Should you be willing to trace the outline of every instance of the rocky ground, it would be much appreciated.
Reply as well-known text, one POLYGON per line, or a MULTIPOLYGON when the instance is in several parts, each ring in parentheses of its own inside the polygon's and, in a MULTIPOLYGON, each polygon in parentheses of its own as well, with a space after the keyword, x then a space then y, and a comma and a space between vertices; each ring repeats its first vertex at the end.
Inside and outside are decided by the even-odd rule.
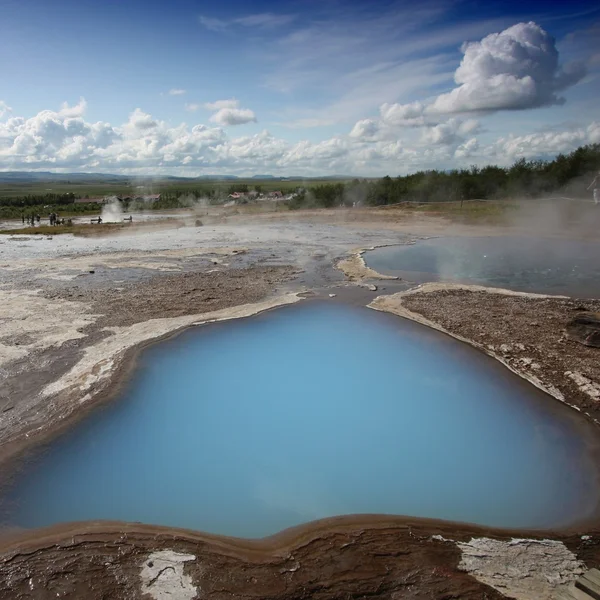
MULTIPOLYGON (((0 457, 5 475, 19 452, 64 428, 96 403, 108 399, 131 368, 136 352, 144 345, 194 324, 249 315, 298 300, 301 293, 343 296, 361 283, 360 302, 372 302, 377 294, 396 294, 376 299, 373 306, 427 323, 471 342, 557 397, 597 419, 598 350, 567 339, 562 332, 568 316, 581 309, 599 311, 600 303, 511 295, 479 289, 424 287, 406 296, 404 283, 380 279, 362 263, 356 251, 373 246, 410 242, 427 235, 506 234, 501 228, 452 225, 438 216, 420 220, 389 217, 389 212, 321 212, 292 215, 234 216, 206 226, 135 228, 117 235, 90 238, 1 236, 0 331, 0 457)), ((0 599, 91 598, 217 599, 382 598, 517 598, 521 600, 545 599, 600 560, 600 529, 593 524, 568 532, 511 532, 417 519, 374 516, 332 519, 292 530, 262 541, 235 540, 136 524, 77 523, 40 531, 0 535, 0 599)))

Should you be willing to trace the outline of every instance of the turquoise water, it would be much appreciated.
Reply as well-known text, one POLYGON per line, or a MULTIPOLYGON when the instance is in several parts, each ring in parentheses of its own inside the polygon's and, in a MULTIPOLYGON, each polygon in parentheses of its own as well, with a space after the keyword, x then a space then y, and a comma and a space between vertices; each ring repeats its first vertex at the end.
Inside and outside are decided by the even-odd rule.
POLYGON ((600 297, 600 243, 576 240, 515 237, 466 237, 462 238, 437 238, 420 241, 413 245, 384 247, 365 253, 365 261, 370 267, 383 274, 399 275, 405 279, 420 282, 435 280, 455 281, 524 291, 580 297, 600 297))
POLYGON ((243 537, 260 537, 317 518, 350 513, 389 513, 467 521, 496 526, 530 527, 559 525, 579 517, 598 496, 590 474, 594 472, 582 440, 579 418, 473 349, 424 328, 383 313, 336 303, 306 303, 243 320, 195 328, 143 351, 133 377, 116 401, 99 409, 24 465, 0 502, 5 524, 34 528, 68 520, 113 519, 177 526, 243 537))

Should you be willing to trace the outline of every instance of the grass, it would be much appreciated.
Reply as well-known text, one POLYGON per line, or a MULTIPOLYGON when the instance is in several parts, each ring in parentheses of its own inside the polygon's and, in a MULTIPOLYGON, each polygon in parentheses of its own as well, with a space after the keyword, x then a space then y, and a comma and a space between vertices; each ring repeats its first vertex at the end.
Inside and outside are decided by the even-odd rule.
POLYGON ((46 225, 42 225, 35 227, 28 227, 17 229, 12 229, 0 230, 0 234, 5 235, 52 235, 69 234, 85 236, 99 235, 112 232, 126 228, 131 227, 131 224, 121 223, 108 223, 99 225, 87 224, 63 225, 54 226, 46 225))
POLYGON ((472 222, 501 223, 515 207, 517 206, 509 201, 484 201, 472 200, 474 201, 454 202, 429 203, 407 207, 411 212, 417 214, 438 215, 455 221, 472 222))

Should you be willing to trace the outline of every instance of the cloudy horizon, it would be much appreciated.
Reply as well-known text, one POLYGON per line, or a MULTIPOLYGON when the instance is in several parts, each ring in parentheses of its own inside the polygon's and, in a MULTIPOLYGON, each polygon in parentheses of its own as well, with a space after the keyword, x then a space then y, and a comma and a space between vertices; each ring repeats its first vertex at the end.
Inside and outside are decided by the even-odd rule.
POLYGON ((51 6, 36 0, 26 6, 10 2, 4 10, 5 35, 0 42, 5 59, 0 104, 0 171, 13 170, 190 176, 230 174, 393 176, 425 169, 447 169, 489 164, 509 165, 519 158, 546 159, 586 144, 600 143, 600 6, 579 0, 568 3, 492 3, 483 9, 470 1, 380 2, 256 2, 251 12, 240 2, 210 4, 188 0, 133 2, 100 8, 88 1, 60 0, 51 6))

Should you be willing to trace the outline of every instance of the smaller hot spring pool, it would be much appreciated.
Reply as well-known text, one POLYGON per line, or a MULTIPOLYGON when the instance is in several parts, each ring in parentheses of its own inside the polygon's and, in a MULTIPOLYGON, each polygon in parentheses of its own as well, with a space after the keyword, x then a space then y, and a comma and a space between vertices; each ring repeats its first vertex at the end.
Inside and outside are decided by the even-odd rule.
POLYGON ((365 253, 364 257, 367 265, 382 274, 399 276, 407 280, 420 283, 438 280, 482 285, 522 291, 586 298, 600 297, 600 243, 574 240, 515 237, 458 237, 454 238, 437 238, 421 241, 411 245, 383 247, 365 253))
POLYGON ((523 528, 561 526, 586 517, 598 502, 597 470, 587 445, 592 427, 582 417, 515 376, 488 357, 463 344, 422 327, 386 314, 339 303, 306 302, 246 319, 194 328, 143 351, 131 380, 115 401, 97 410, 26 463, 2 488, 1 515, 5 525, 30 528, 61 522, 100 519, 134 521, 195 529, 242 537, 262 537, 321 517, 358 513, 400 514, 523 528))

